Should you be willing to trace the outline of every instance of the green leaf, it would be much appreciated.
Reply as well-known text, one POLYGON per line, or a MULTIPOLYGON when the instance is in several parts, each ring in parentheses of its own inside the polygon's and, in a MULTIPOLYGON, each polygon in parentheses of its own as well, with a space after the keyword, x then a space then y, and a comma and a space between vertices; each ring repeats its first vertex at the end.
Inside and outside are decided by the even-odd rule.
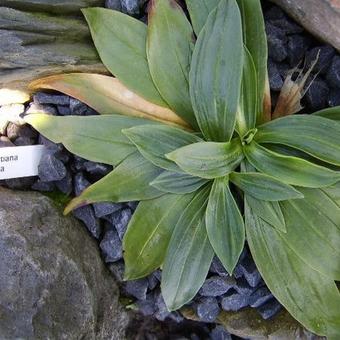
POLYGON ((198 127, 191 103, 189 91, 189 72, 194 44, 194 34, 191 26, 182 9, 175 0, 152 0, 149 9, 148 35, 147 42, 147 54, 150 71, 153 80, 159 92, 171 109, 194 127, 198 127))
POLYGON ((230 140, 234 131, 239 101, 243 66, 244 46, 243 48, 241 17, 237 4, 235 0, 222 0, 216 9, 210 13, 206 24, 199 35, 194 51, 192 61, 190 73, 190 94, 198 124, 204 136, 210 141, 221 142, 225 142, 230 140))
POLYGON ((25 117, 25 121, 31 125, 43 135, 47 138, 55 143, 62 143, 71 152, 79 156, 92 161, 115 165, 119 163, 129 155, 136 151, 135 147, 121 132, 122 128, 127 128, 138 125, 149 123, 148 120, 117 115, 78 117, 74 116, 60 117, 43 114, 32 114, 25 117))
POLYGON ((211 179, 227 175, 239 165, 243 158, 242 147, 239 139, 233 139, 231 142, 225 143, 203 142, 192 144, 178 149, 165 156, 175 162, 176 162, 181 169, 189 174, 203 178, 211 179))
POLYGON ((244 246, 245 238, 245 229, 243 219, 236 202, 230 190, 228 180, 225 178, 219 178, 214 180, 206 212, 206 226, 209 239, 212 246, 216 254, 227 271, 231 276, 237 263, 244 246))
POLYGON ((144 157, 157 166, 167 170, 181 172, 176 164, 165 157, 165 155, 177 149, 190 144, 202 141, 203 140, 196 135, 177 128, 164 125, 143 125, 130 128, 132 129, 123 130, 123 134, 127 136, 131 142, 135 144, 138 149, 144 157))
POLYGON ((69 73, 50 76, 36 80, 30 83, 29 87, 32 92, 42 89, 53 90, 61 92, 73 97, 83 102, 101 114, 120 114, 164 122, 168 124, 176 124, 188 128, 188 124, 172 111, 170 109, 151 103, 130 90, 116 78, 98 74, 76 73, 69 73))
POLYGON ((161 287, 163 297, 167 306, 170 311, 177 310, 185 304, 191 301, 201 287, 208 273, 214 254, 207 235, 204 216, 210 190, 210 186, 206 186, 196 193, 194 198, 185 209, 179 220, 171 237, 163 267, 161 287))
POLYGON ((340 330, 340 297, 339 292, 333 280, 322 275, 310 267, 304 262, 300 258, 288 245, 282 238, 284 234, 269 226, 254 214, 246 206, 246 227, 248 243, 256 264, 269 289, 291 314, 296 319, 308 329, 313 332, 320 335, 332 335, 339 334, 340 330))
POLYGON ((121 163, 109 174, 88 188, 84 190, 82 194, 71 201, 71 203, 65 208, 65 214, 80 206, 92 203, 109 201, 116 202, 124 202, 145 200, 158 197, 165 194, 148 184, 160 174, 161 170, 153 165, 137 152, 135 152, 129 156, 121 163))
POLYGON ((230 181, 240 188, 246 193, 260 200, 269 201, 280 201, 290 199, 304 198, 302 194, 291 186, 287 184, 283 183, 275 178, 264 174, 258 173, 238 173, 234 172, 230 174, 230 181))
POLYGON ((216 8, 220 1, 221 0, 185 0, 186 4, 188 8, 193 27, 197 37, 205 24, 210 13, 210 12, 216 8))
POLYGON ((150 184, 159 190, 167 193, 182 194, 191 193, 196 191, 208 182, 206 180, 198 177, 194 177, 190 175, 183 173, 174 172, 166 171, 161 174, 153 181, 150 184))
POLYGON ((286 233, 287 231, 284 218, 279 202, 275 202, 266 201, 254 198, 250 195, 245 195, 245 199, 247 203, 253 212, 259 217, 266 222, 271 226, 282 232, 286 233))
POLYGON ((340 208, 340 182, 339 182, 333 185, 322 189, 340 208))
POLYGON ((146 52, 147 26, 140 21, 120 12, 102 8, 88 8, 82 10, 90 29, 94 43, 102 61, 109 71, 131 90, 154 103, 162 106, 166 106, 166 104, 160 95, 153 82, 151 77, 147 60, 146 52))
POLYGON ((340 125, 326 118, 310 115, 293 115, 274 120, 259 127, 254 139, 259 143, 264 143, 283 144, 298 149, 326 162, 336 165, 340 165, 340 125))
POLYGON ((248 161, 259 171, 274 177, 283 182, 293 185, 305 187, 318 188, 330 186, 340 180, 340 173, 333 171, 321 166, 317 165, 296 157, 286 156, 271 151, 261 146, 254 141, 250 145, 244 146, 243 150, 248 161))
POLYGON ((339 223, 340 217, 340 208, 333 202, 328 202, 329 198, 320 189, 301 189, 305 196, 304 200, 280 202, 285 219, 287 228, 287 234, 283 236, 285 240, 298 256, 315 270, 326 276, 340 281, 340 227, 339 223), (331 215, 336 217, 336 221, 331 219, 331 215))
POLYGON ((252 129, 256 127, 257 109, 257 101, 258 97, 257 88, 257 75, 254 63, 252 57, 249 52, 245 46, 245 55, 243 69, 243 73, 241 87, 239 108, 237 113, 236 128, 240 136, 244 136, 247 132, 252 129))
POLYGON ((265 121, 265 113, 263 109, 264 105, 264 101, 269 101, 265 96, 270 96, 270 93, 266 93, 266 83, 268 78, 267 63, 268 55, 267 40, 261 4, 260 0, 237 0, 240 10, 242 18, 243 32, 243 40, 252 57, 256 69, 257 93, 257 122, 259 123, 265 121))
POLYGON ((318 111, 312 114, 313 115, 322 117, 337 121, 340 121, 340 106, 335 106, 337 107, 333 107, 318 111))
POLYGON ((123 241, 125 268, 125 279, 129 280, 141 278, 151 273, 162 265, 164 260, 167 248, 174 228, 184 209, 193 198, 193 194, 189 195, 173 195, 169 194, 155 199, 140 202, 130 222, 123 241))

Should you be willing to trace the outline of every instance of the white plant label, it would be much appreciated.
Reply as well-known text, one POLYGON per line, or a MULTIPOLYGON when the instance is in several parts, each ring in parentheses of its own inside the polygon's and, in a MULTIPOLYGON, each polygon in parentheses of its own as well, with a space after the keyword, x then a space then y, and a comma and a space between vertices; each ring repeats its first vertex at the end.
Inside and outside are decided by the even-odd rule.
POLYGON ((0 180, 5 179, 17 178, 24 177, 34 176, 38 175, 38 166, 41 158, 45 150, 45 146, 41 145, 32 145, 28 146, 8 147, 0 148, 0 180))

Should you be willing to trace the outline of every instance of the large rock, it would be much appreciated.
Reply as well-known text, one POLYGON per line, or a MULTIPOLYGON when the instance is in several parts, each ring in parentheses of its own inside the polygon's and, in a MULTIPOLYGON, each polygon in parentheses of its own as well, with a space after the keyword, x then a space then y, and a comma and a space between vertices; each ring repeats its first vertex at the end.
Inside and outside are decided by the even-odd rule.
POLYGON ((0 88, 26 90, 29 82, 37 78, 53 74, 67 72, 81 72, 108 73, 100 61, 91 39, 89 31, 80 11, 80 8, 104 5, 102 0, 0 0, 0 88))
POLYGON ((95 243, 81 225, 74 218, 63 217, 49 199, 37 193, 25 192, 13 192, 0 188, 0 339, 116 339, 123 339, 128 321, 127 315, 118 302, 118 288, 110 275, 104 267, 95 243))
POLYGON ((322 40, 332 44, 340 53, 340 36, 339 32, 340 28, 340 0, 270 0, 281 7, 298 22, 313 34, 322 40))

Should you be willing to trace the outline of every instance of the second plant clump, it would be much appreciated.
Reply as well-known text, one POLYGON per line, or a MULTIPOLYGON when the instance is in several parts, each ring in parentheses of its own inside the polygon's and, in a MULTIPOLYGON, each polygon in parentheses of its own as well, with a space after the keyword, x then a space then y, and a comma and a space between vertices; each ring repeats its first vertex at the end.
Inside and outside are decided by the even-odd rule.
POLYGON ((45 88, 63 92, 85 102, 102 115, 89 117, 55 117, 37 113, 26 116, 26 121, 52 141, 62 143, 72 152, 86 159, 116 166, 112 172, 86 190, 68 205, 66 212, 86 204, 105 201, 123 202, 141 201, 130 223, 124 239, 125 278, 129 280, 143 277, 162 267, 162 293, 169 310, 176 310, 192 300, 204 282, 214 255, 218 257, 228 272, 233 273, 246 239, 257 266, 270 290, 295 318, 313 332, 335 338, 340 332, 340 295, 334 280, 340 280, 340 125, 340 108, 333 108, 310 115, 291 115, 300 110, 300 101, 307 76, 300 75, 294 83, 288 76, 275 110, 271 113, 267 68, 267 44, 260 0, 186 0, 191 22, 175 0, 154 0, 149 3, 149 26, 116 11, 93 7, 83 11, 90 27, 93 39, 103 63, 116 78, 92 74, 69 74, 53 76, 35 81, 31 89, 45 88))

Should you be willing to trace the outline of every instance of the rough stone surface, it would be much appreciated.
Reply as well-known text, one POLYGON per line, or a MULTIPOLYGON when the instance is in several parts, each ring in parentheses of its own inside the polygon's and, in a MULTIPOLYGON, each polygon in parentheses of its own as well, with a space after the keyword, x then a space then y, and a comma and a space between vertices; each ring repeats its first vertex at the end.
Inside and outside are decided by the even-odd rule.
POLYGON ((336 0, 270 0, 281 7, 298 22, 307 30, 322 40, 327 42, 334 46, 340 52, 340 37, 339 33, 340 21, 340 2, 336 0))
POLYGON ((96 244, 88 235, 83 227, 72 218, 63 217, 49 199, 37 193, 13 192, 0 188, 0 292, 0 339, 124 339, 124 330, 128 321, 127 315, 118 304, 118 289, 110 275, 103 266, 96 244))

